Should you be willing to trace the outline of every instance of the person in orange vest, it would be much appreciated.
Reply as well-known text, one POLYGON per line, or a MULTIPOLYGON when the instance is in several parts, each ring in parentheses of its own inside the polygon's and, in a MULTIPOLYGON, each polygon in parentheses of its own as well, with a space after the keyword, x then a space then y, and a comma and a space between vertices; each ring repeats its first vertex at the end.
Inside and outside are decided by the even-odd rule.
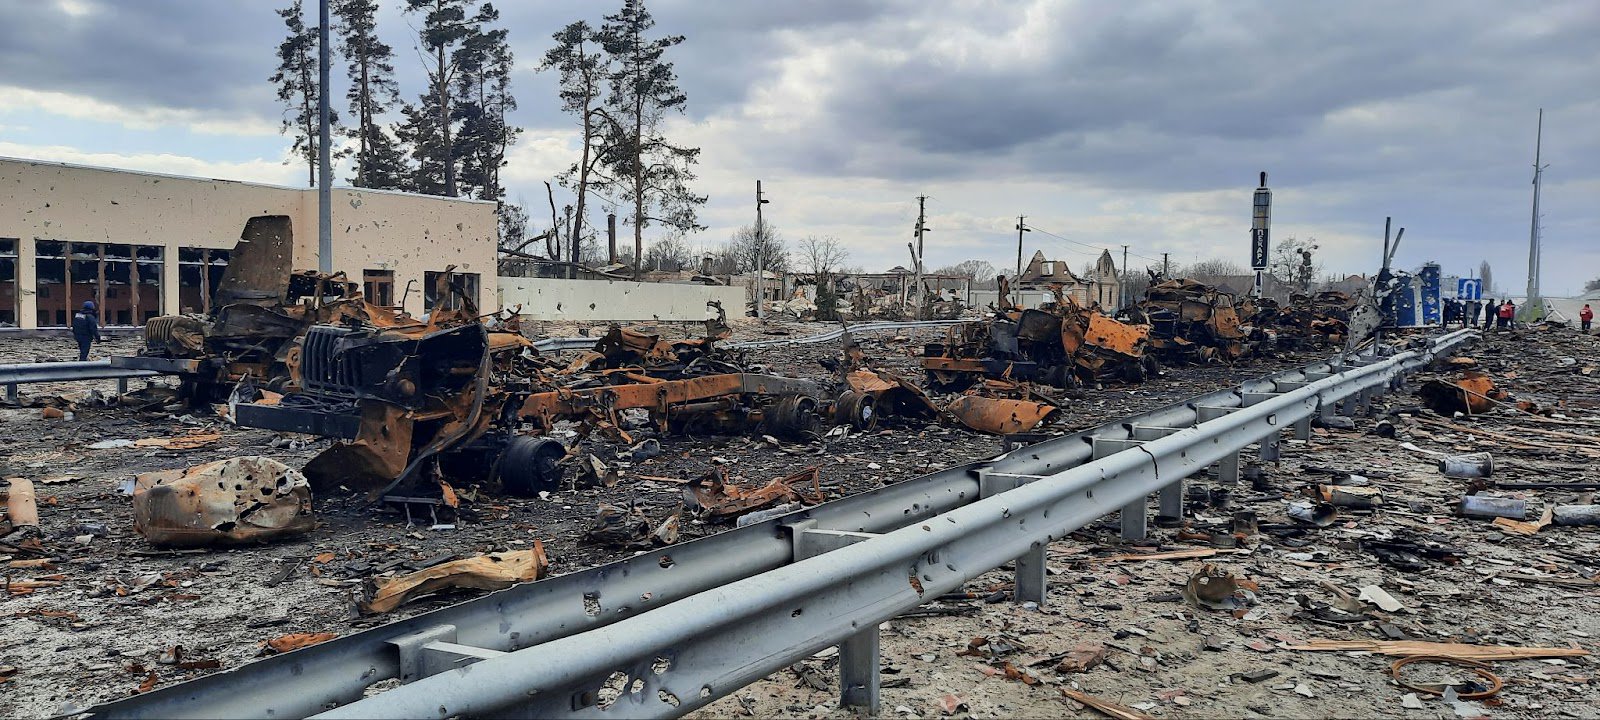
POLYGON ((1581 323, 1581 328, 1584 333, 1589 333, 1591 329, 1594 313, 1589 304, 1585 303, 1579 314, 1579 318, 1581 323))
POLYGON ((1515 307, 1511 300, 1507 298, 1498 310, 1498 320, 1497 329, 1509 329, 1512 325, 1512 321, 1515 315, 1515 307))

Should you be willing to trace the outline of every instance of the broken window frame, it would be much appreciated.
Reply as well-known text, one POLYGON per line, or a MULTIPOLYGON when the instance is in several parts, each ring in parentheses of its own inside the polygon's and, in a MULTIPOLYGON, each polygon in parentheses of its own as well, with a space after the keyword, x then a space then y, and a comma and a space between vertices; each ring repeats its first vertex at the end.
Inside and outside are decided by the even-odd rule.
MULTIPOLYGON (((440 305, 434 294, 438 278, 444 272, 425 271, 423 286, 424 312, 432 311, 438 303, 440 308, 449 310, 460 309, 460 298, 453 293, 440 305)), ((479 297, 481 285, 479 273, 453 272, 454 278, 457 285, 461 287, 465 295, 481 307, 479 297)))
POLYGON ((383 307, 395 307, 394 292, 395 272, 391 270, 377 269, 363 269, 363 293, 367 302, 371 304, 383 307))
POLYGON ((231 258, 231 250, 195 247, 178 247, 179 312, 209 314, 215 302, 216 290, 231 258))
POLYGON ((20 304, 20 238, 0 238, 0 326, 19 326, 21 313, 20 304))

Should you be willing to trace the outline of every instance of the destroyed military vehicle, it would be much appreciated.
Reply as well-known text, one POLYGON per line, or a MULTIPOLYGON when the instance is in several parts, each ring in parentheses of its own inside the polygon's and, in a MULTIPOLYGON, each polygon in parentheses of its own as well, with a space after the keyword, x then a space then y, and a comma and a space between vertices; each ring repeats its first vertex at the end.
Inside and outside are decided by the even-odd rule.
POLYGON ((291 219, 286 216, 260 216, 249 219, 214 292, 210 313, 169 315, 151 319, 144 327, 145 344, 138 355, 110 358, 114 367, 153 370, 180 377, 180 394, 197 404, 224 401, 236 383, 247 377, 264 387, 281 391, 291 375, 290 366, 295 363, 296 339, 317 323, 336 323, 347 317, 380 317, 393 312, 366 304, 356 284, 346 280, 344 275, 291 270, 293 239, 291 219))
POLYGON ((1008 308, 988 320, 951 326, 944 343, 930 343, 924 349, 922 364, 931 386, 947 389, 965 388, 983 377, 1033 381, 1064 388, 1107 379, 1140 382, 1161 371, 1158 362, 1146 353, 1151 328, 1117 321, 1092 308, 1081 307, 1055 285, 1056 301, 1036 309, 1008 308))
POLYGON ((448 273, 440 274, 436 297, 456 299, 431 313, 426 322, 411 320, 375 323, 369 318, 346 316, 340 324, 313 325, 299 343, 298 361, 291 366, 290 391, 277 399, 262 393, 240 398, 234 408, 239 425, 336 437, 334 445, 311 460, 302 470, 317 491, 338 487, 368 491, 372 497, 432 494, 452 498, 452 485, 477 484, 491 491, 527 496, 559 487, 568 448, 550 435, 558 423, 571 422, 580 434, 598 432, 623 442, 632 442, 623 411, 644 411, 654 432, 755 430, 790 435, 813 433, 829 407, 816 382, 743 371, 715 347, 716 336, 675 341, 614 326, 591 350, 564 366, 540 355, 509 319, 496 330, 485 326, 472 302, 448 273))

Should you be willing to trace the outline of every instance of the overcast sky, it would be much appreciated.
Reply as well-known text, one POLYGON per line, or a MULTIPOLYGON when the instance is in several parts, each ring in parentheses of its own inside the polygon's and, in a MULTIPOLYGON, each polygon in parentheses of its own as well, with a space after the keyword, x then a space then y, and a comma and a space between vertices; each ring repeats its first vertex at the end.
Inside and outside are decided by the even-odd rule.
MULTIPOLYGON (((874 270, 905 263, 919 193, 928 195, 930 267, 980 257, 1004 268, 1015 262, 1016 215, 1028 215, 1028 247, 1082 266, 1103 248, 1130 245, 1135 269, 1166 252, 1179 264, 1213 256, 1247 264, 1250 201, 1258 170, 1268 170, 1275 193, 1274 238, 1316 236, 1328 271, 1375 270, 1386 214, 1408 229, 1398 259, 1405 268, 1433 259, 1456 275, 1490 259, 1501 287, 1521 292, 1526 271, 1536 114, 1545 108, 1545 292, 1574 292, 1600 273, 1600 2, 1187 2, 908 0, 651 0, 661 30, 689 38, 670 53, 689 99, 688 113, 670 125, 674 141, 704 148, 697 190, 711 197, 693 245, 713 245, 753 218, 754 181, 762 179, 772 201, 765 216, 790 238, 831 233, 847 243, 853 262, 874 270)), ((289 142, 276 132, 281 113, 268 82, 283 29, 270 0, 0 0, 0 155, 285 184, 303 184, 304 168, 283 163, 289 142)), ((574 124, 557 111, 553 78, 536 68, 556 29, 580 17, 598 23, 612 3, 601 0, 520 0, 499 3, 518 59, 516 121, 527 129, 506 170, 511 199, 543 205, 543 182, 573 160, 574 124)), ((386 0, 381 31, 394 46, 406 95, 419 91, 422 68, 398 0, 386 0)))

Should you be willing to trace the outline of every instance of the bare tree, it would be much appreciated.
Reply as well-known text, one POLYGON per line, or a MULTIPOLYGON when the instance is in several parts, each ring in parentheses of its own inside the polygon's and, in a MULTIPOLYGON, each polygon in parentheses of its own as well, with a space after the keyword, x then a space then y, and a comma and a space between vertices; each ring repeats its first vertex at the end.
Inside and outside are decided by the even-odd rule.
POLYGON ((789 251, 786 243, 772 222, 763 222, 760 231, 753 225, 746 225, 735 231, 730 241, 736 272, 752 272, 762 269, 776 273, 780 273, 789 269, 789 251))
POLYGON ((952 265, 943 267, 932 272, 937 275, 951 275, 969 278, 973 288, 986 289, 995 287, 996 279, 1000 272, 997 268, 988 261, 976 259, 969 259, 952 265))
POLYGON ((1303 240, 1291 236, 1281 242, 1274 248, 1269 273, 1278 280, 1302 293, 1309 292, 1314 280, 1321 274, 1322 266, 1314 258, 1319 246, 1314 236, 1303 240))
POLYGON ((1248 273, 1240 264, 1228 260, 1213 258, 1195 262, 1179 269, 1174 276, 1186 278, 1212 285, 1216 285, 1248 273))
POLYGON ((644 266, 659 271, 676 271, 695 265, 695 257, 693 252, 679 236, 672 235, 655 242, 646 250, 644 257, 644 266))
POLYGON ((1479 276, 1481 280, 1481 287, 1485 293, 1494 294, 1495 290, 1493 280, 1493 272, 1490 264, 1486 259, 1480 262, 1479 269, 1479 276))
POLYGON ((833 236, 808 235, 799 242, 797 249, 798 260, 802 270, 812 275, 816 283, 817 319, 826 321, 837 320, 837 291, 835 285, 835 271, 850 257, 841 240, 833 236))

